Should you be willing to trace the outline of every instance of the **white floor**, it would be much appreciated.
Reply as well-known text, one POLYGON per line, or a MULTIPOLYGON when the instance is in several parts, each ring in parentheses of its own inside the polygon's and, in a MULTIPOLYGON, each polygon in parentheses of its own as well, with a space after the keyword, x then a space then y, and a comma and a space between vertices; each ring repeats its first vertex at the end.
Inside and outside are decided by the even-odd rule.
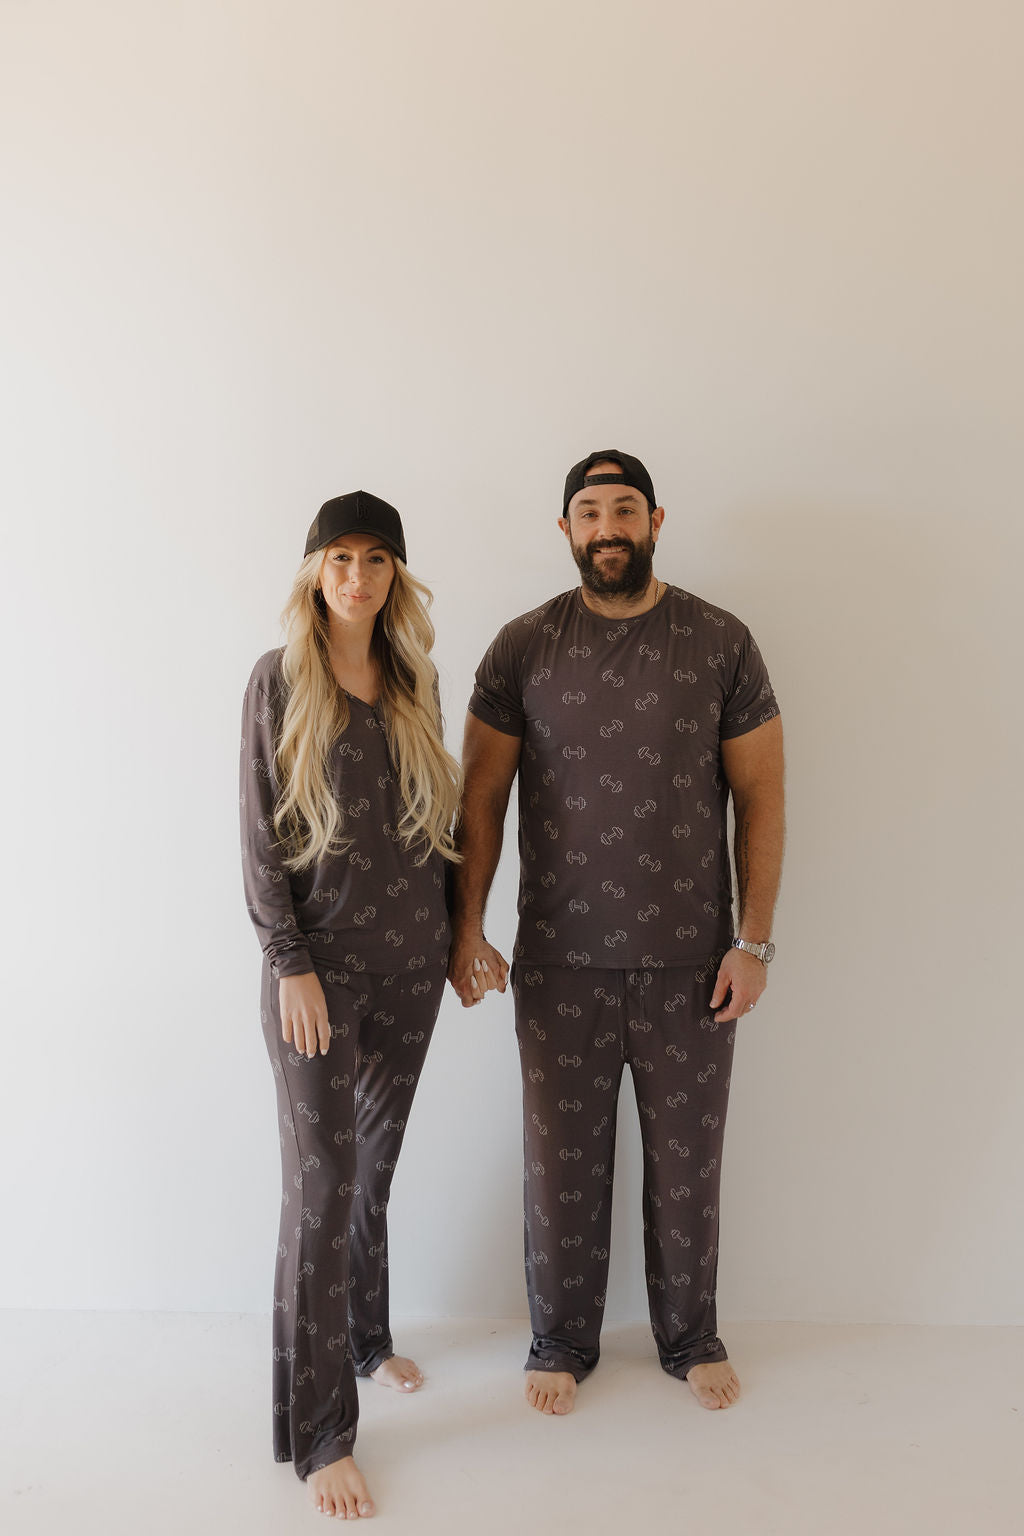
MULTIPOLYGON (((381 1511, 370 1528, 428 1536, 444 1532, 557 1536, 612 1532, 714 1532, 716 1536, 886 1536, 890 1533, 936 1536, 1024 1532, 1024 1330, 745 1324, 722 1329, 745 1386, 743 1401, 727 1412, 708 1413, 658 1368, 648 1330, 641 1324, 606 1328, 602 1366, 582 1388, 576 1413, 561 1421, 535 1415, 521 1399, 521 1322, 411 1323, 395 1336, 429 1373, 424 1391, 407 1400, 364 1383, 358 1456, 381 1511)), ((217 1315, 0 1313, 3 1417, 0 1529, 12 1533, 263 1533, 322 1529, 290 1467, 275 1465, 269 1451, 268 1319, 217 1315)))

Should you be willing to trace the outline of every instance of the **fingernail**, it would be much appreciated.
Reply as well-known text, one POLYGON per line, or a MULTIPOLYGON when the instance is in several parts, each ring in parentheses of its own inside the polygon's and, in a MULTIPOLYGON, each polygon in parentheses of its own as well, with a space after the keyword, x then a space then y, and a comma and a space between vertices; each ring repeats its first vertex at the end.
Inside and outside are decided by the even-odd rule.
POLYGON ((479 958, 474 958, 473 967, 475 972, 481 969, 481 962, 479 958))

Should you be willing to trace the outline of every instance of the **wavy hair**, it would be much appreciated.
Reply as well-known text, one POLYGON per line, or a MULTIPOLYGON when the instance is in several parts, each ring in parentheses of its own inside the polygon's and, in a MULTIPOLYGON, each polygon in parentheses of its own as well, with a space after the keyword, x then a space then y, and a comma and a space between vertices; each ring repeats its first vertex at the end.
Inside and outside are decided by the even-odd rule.
MULTIPOLYGON (((329 853, 343 852, 353 841, 345 835, 343 814, 332 788, 329 769, 330 751, 349 724, 349 699, 337 683, 330 665, 328 612, 319 584, 324 552, 317 549, 302 562, 282 616, 286 637, 282 666, 287 699, 274 756, 280 791, 274 817, 275 832, 286 850, 285 864, 296 872, 309 868, 329 853)), ((450 834, 461 787, 461 769, 444 745, 435 668, 429 656, 436 635, 427 611, 433 595, 394 555, 395 574, 385 602, 376 618, 370 647, 379 665, 384 722, 391 756, 396 766, 404 809, 397 830, 407 849, 423 845, 418 863, 435 851, 455 863, 459 860, 450 834)))

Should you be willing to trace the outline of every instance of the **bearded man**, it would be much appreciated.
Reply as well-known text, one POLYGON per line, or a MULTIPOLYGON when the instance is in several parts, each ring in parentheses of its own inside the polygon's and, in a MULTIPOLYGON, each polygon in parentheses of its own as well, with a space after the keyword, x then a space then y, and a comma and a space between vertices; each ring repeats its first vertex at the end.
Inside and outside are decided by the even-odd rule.
POLYGON ((519 924, 511 973, 524 1096, 526 1273, 533 1337, 526 1368, 526 1399, 542 1413, 570 1412, 579 1383, 597 1366, 608 1267, 616 1106, 623 1067, 630 1069, 642 1126, 646 1276, 652 1325, 662 1368, 687 1383, 702 1406, 718 1410, 736 1401, 740 1384, 717 1330, 716 1295, 722 1150, 736 1021, 753 1010, 764 989, 783 846, 782 722, 764 663, 748 629, 732 614, 653 575, 653 554, 665 516, 645 466, 629 453, 595 451, 568 472, 559 522, 579 570, 582 584, 503 626, 479 666, 467 721, 450 979, 466 1007, 506 984, 506 962, 483 934, 484 905, 498 861, 510 785, 519 774, 519 924), (726 811, 732 794, 738 918, 735 924, 726 811))

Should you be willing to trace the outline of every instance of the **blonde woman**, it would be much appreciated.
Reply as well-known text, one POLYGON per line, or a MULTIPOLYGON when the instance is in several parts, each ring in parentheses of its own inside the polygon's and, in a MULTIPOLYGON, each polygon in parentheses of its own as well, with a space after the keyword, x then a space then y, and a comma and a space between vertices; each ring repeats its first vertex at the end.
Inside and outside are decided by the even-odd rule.
POLYGON ((443 744, 426 588, 408 574, 402 520, 390 504, 361 490, 326 502, 311 527, 285 615, 287 643, 257 661, 244 699, 241 812, 246 900, 264 952, 261 1020, 277 1085, 284 1185, 274 1304, 274 1443, 276 1460, 291 1460, 322 1513, 349 1518, 374 1514, 373 1500, 352 1456, 357 1420, 357 1373, 407 1393, 424 1379, 414 1361, 395 1355, 389 1327, 386 1212, 392 1175, 443 990, 449 943, 443 868, 454 855, 450 832, 458 796, 459 769, 443 744))

